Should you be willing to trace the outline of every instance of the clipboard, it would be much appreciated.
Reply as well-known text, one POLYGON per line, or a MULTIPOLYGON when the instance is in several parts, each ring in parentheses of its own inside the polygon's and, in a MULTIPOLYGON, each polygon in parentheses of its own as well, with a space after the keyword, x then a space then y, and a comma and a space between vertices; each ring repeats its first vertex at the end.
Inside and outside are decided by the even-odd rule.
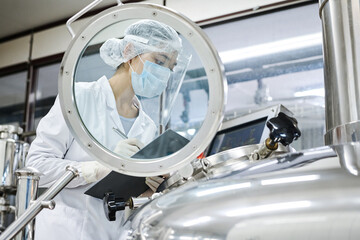
MULTIPOLYGON (((145 177, 135 177, 126 175, 113 171, 106 176, 83 194, 89 195, 96 198, 103 199, 104 195, 109 192, 113 192, 116 197, 123 198, 125 201, 131 197, 136 197, 140 195, 144 192, 149 188, 145 183, 145 177)), ((149 159, 163 157, 174 153, 184 147, 189 141, 189 140, 183 137, 170 129, 166 131, 151 142, 134 155, 131 158, 149 159)))

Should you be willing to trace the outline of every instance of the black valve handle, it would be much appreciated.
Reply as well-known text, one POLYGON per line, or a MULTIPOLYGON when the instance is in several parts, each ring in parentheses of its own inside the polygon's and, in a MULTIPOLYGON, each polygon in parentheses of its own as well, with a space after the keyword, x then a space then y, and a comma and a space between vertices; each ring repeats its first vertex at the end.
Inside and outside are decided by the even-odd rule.
POLYGON ((115 197, 114 193, 110 192, 106 193, 103 199, 103 205, 106 217, 109 221, 115 221, 116 219, 116 212, 125 209, 126 203, 124 200, 125 199, 115 197))
POLYGON ((277 117, 272 118, 267 122, 267 126, 270 130, 270 139, 275 143, 279 142, 286 146, 290 144, 295 140, 296 140, 301 136, 301 132, 298 127, 298 123, 296 119, 288 116, 284 113, 280 112, 277 117))

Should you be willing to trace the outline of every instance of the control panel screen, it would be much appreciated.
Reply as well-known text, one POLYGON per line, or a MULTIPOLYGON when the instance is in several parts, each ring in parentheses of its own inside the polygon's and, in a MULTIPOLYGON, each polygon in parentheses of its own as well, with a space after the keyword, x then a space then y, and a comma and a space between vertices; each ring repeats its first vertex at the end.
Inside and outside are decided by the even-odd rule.
POLYGON ((264 118, 252 121, 241 125, 235 126, 231 128, 220 131, 217 133, 211 144, 207 155, 209 156, 226 150, 242 146, 255 144, 259 144, 261 139, 262 134, 266 125, 267 116, 264 118))

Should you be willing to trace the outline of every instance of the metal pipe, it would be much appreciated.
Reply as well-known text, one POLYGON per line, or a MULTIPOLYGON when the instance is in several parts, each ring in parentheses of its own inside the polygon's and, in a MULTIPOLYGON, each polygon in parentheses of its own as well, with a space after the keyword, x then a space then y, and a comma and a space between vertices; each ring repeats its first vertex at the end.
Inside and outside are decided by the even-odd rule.
POLYGON ((134 209, 136 209, 140 207, 144 204, 150 201, 152 199, 149 197, 131 197, 128 202, 129 202, 129 208, 133 210, 134 209))
POLYGON ((339 153, 340 161, 343 166, 350 172, 356 175, 360 174, 360 145, 351 143, 360 143, 360 71, 357 69, 360 64, 360 4, 358 0, 320 0, 320 16, 322 20, 323 35, 324 68, 325 86, 326 126, 325 145, 335 145, 334 149, 339 153))
MULTIPOLYGON (((66 169, 66 173, 60 178, 43 194, 35 201, 31 204, 29 208, 16 220, 0 235, 0 240, 7 240, 12 238, 24 228, 31 220, 35 218, 38 213, 43 209, 45 204, 52 199, 68 184, 76 177, 79 175, 77 169, 68 166, 66 169)), ((52 204, 48 205, 50 207, 54 207, 53 201, 52 204)))
MULTIPOLYGON (((16 171, 17 179, 16 207, 15 215, 17 219, 23 214, 30 205, 32 201, 36 199, 38 191, 38 184, 41 174, 40 172, 33 168, 24 168, 16 171)), ((34 239, 34 226, 35 222, 33 219, 29 224, 25 226, 23 230, 17 235, 16 234, 15 240, 29 240, 34 239)))

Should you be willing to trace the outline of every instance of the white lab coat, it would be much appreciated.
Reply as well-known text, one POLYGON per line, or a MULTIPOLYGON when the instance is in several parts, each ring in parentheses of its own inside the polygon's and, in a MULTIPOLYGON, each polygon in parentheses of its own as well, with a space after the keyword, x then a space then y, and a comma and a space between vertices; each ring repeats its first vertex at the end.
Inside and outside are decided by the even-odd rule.
MULTIPOLYGON (((85 195, 84 192, 94 184, 89 184, 80 176, 75 179, 55 197, 56 205, 54 210, 44 209, 36 218, 36 225, 35 240, 64 240, 118 239, 121 229, 121 211, 117 216, 117 221, 109 222, 105 216, 101 200, 85 195)), ((81 147, 73 137, 66 124, 57 98, 54 105, 46 116, 41 120, 37 129, 37 136, 31 145, 28 155, 26 165, 34 167, 44 174, 40 179, 39 187, 50 187, 65 171, 66 166, 71 165, 80 170, 80 161, 94 161, 81 147)), ((111 128, 116 127, 124 132, 116 107, 115 99, 107 78, 102 76, 97 82, 87 83, 80 83, 76 85, 76 99, 80 113, 87 127, 100 142, 110 149, 114 149, 115 145, 122 138, 111 128)), ((128 137, 136 137, 145 144, 149 142, 155 137, 156 127, 153 121, 140 109, 139 114, 128 134, 128 137)))

